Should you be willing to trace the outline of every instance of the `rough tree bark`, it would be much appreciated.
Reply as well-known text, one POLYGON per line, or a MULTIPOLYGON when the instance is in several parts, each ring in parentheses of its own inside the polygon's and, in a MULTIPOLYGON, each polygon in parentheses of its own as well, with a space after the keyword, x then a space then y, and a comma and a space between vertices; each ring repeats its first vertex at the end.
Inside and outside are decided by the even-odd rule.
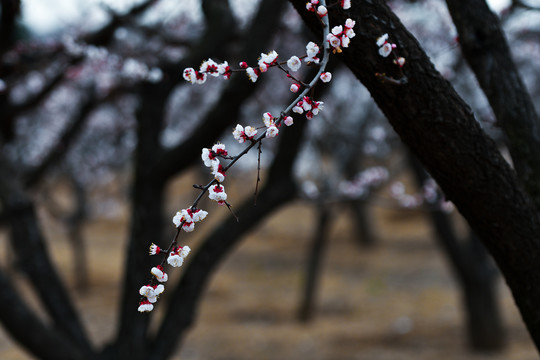
MULTIPOLYGON (((537 348, 540 346, 540 314, 537 310, 537 305, 540 300, 540 287, 534 286, 540 282, 540 264, 536 259, 540 251, 540 243, 538 236, 540 229, 540 220, 533 203, 521 187, 515 173, 500 154, 495 143, 482 130, 469 107, 457 94, 448 82, 436 70, 418 43, 382 0, 357 0, 349 11, 333 8, 329 12, 331 24, 343 24, 348 17, 356 21, 355 31, 356 35, 348 49, 338 56, 368 89, 374 99, 403 141, 421 161, 443 190, 447 198, 453 202, 472 228, 480 237, 500 268, 511 290, 518 307, 537 348), (389 77, 400 78, 398 67, 392 62, 392 58, 381 58, 375 40, 384 33, 388 33, 390 41, 397 44, 396 52, 408 60, 403 71, 408 80, 406 84, 397 85, 392 81, 384 81, 375 73, 384 73, 389 77)), ((301 0, 290 0, 310 27, 316 31, 320 29, 317 18, 305 10, 305 3, 301 0)))
POLYGON ((540 119, 535 110, 534 105, 522 81, 513 59, 498 18, 489 8, 485 0, 447 0, 447 5, 459 35, 459 42, 464 56, 475 75, 493 110, 498 123, 502 128, 507 138, 507 143, 517 174, 540 211, 540 119))

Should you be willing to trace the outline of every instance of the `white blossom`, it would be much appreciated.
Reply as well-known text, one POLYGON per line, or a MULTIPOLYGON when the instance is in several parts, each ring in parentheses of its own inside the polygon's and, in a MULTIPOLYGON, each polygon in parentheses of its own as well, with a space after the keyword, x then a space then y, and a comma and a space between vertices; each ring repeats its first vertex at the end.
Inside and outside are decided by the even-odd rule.
POLYGON ((293 56, 287 61, 287 65, 291 70, 295 72, 299 70, 301 66, 301 61, 297 56, 293 56))
POLYGON ((388 38, 388 34, 386 33, 378 38, 377 38, 376 42, 377 46, 381 47, 384 43, 385 44, 388 38))
POLYGON ((219 165, 219 159, 211 156, 213 156, 211 153, 210 149, 204 148, 202 150, 201 157, 206 167, 212 167, 214 163, 218 163, 219 165))
POLYGON ((191 250, 189 246, 185 245, 187 246, 183 246, 179 254, 180 256, 184 258, 187 257, 191 250))
POLYGON ((293 125, 294 122, 292 117, 290 116, 286 116, 283 121, 286 126, 290 126, 293 125))
POLYGON ((209 197, 210 199, 218 202, 218 203, 222 203, 227 199, 227 195, 225 192, 223 185, 217 184, 213 185, 209 188, 209 197))
POLYGON ((250 126, 246 126, 244 130, 246 137, 251 139, 252 138, 257 134, 257 130, 254 128, 250 126))
POLYGON ((317 14, 321 17, 323 17, 327 15, 328 11, 326 7, 321 5, 317 8, 317 14))
POLYGON ((192 232, 194 229, 194 222, 184 222, 183 226, 182 224, 182 229, 186 232, 192 232))
POLYGON ((181 223, 182 219, 182 214, 179 212, 177 212, 173 218, 172 220, 176 227, 179 227, 181 223))
POLYGON ((277 136, 279 131, 276 126, 270 126, 269 128, 268 126, 266 133, 266 137, 270 137, 269 138, 277 136))
POLYGON ((383 57, 388 57, 392 51, 392 46, 390 43, 386 43, 381 47, 379 49, 379 54, 383 57))
POLYGON ((175 253, 170 253, 168 257, 167 262, 168 264, 174 267, 181 267, 184 261, 184 258, 175 253))
POLYGON ((246 70, 246 73, 248 77, 252 82, 256 82, 258 78, 258 74, 257 73, 252 67, 248 67, 246 70))
POLYGON ((326 83, 330 82, 332 78, 332 74, 329 72, 325 72, 320 75, 321 82, 322 81, 326 83))
POLYGON ((208 212, 200 209, 198 209, 193 212, 192 218, 194 222, 198 222, 204 220, 208 214, 208 212))
POLYGON ((153 306, 147 299, 139 304, 138 311, 141 312, 148 312, 152 311, 154 307, 153 306))
POLYGON ((168 275, 164 272, 162 267, 160 266, 156 266, 158 267, 153 267, 151 270, 151 274, 154 275, 159 282, 166 282, 168 279, 168 275))

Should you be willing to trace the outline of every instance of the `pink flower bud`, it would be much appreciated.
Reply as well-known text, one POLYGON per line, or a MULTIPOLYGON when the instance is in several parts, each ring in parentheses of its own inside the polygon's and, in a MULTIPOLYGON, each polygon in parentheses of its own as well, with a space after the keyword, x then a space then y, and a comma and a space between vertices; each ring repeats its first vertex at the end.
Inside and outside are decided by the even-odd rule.
POLYGON ((149 251, 150 255, 155 255, 160 253, 161 251, 160 247, 152 243, 150 246, 149 251))
POLYGON ((406 61, 405 58, 401 57, 398 57, 398 58, 394 60, 394 63, 398 65, 399 67, 403 67, 406 61))
POLYGON ((320 75, 321 82, 322 81, 326 83, 330 82, 332 78, 332 74, 329 72, 325 72, 320 75))
POLYGON ((290 126, 293 125, 293 118, 290 116, 286 116, 283 121, 286 126, 290 126))

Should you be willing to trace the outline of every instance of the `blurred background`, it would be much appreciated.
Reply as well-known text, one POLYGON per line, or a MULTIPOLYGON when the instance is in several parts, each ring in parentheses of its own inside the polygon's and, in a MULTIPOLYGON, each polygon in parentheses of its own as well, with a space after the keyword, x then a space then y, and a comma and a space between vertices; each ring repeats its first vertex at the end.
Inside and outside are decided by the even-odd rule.
MULTIPOLYGON (((275 50, 283 62, 293 55, 304 55, 306 42, 317 40, 286 1, 204 0, 148 0, 70 1, 2 0, 0 67, 1 148, 0 169, 0 262, 3 275, 12 279, 17 294, 46 325, 62 318, 44 298, 65 286, 74 310, 94 347, 120 349, 136 339, 133 328, 147 328, 150 339, 173 333, 158 358, 216 359, 534 359, 538 356, 504 283, 482 245, 416 160, 408 153, 360 83, 337 60, 329 63, 334 80, 317 88, 316 97, 326 104, 323 112, 311 120, 295 116, 295 124, 241 159, 226 175, 227 198, 240 222, 225 208, 204 199, 198 205, 210 214, 194 233, 182 234, 180 242, 195 250, 181 269, 171 269, 168 288, 146 324, 137 312, 138 290, 157 261, 146 255, 151 242, 167 247, 175 232, 171 220, 176 212, 191 205, 199 193, 192 184, 205 184, 213 178, 200 159, 201 149, 221 141, 233 155, 244 149, 232 137, 233 126, 259 124, 264 111, 278 115, 294 97, 289 91, 290 79, 274 68, 252 84, 243 73, 234 73, 231 80, 211 78, 203 85, 191 85, 182 79, 182 71, 209 58, 235 66, 242 60, 254 66, 260 54, 275 50), (35 249, 43 245, 47 250, 34 256, 50 259, 50 267, 58 270, 58 284, 41 290, 29 265, 35 249), (36 211, 30 220, 19 215, 21 202, 36 211), (17 225, 36 230, 24 236, 12 231, 17 225)), ((504 149, 493 113, 461 55, 456 33, 444 2, 436 0, 387 1, 410 31, 415 35, 436 66, 472 108, 483 127, 504 149)), ((491 8, 499 15, 516 63, 538 110, 540 106, 540 1, 489 1, 491 8)), ((7 330, 0 330, 0 359, 29 359, 38 357, 7 330)), ((309 79, 310 67, 302 66, 299 77, 309 79)))

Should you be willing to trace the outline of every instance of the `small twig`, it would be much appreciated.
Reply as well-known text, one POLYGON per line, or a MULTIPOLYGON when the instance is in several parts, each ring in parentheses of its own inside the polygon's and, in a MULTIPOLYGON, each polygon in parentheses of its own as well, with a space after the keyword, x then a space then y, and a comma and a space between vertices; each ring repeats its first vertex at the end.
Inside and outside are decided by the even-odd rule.
POLYGON ((257 176, 256 185, 254 195, 254 205, 256 205, 257 201, 258 190, 259 184, 261 180, 260 176, 261 164, 262 143, 262 141, 261 140, 258 145, 258 157, 257 176))
MULTIPOLYGON (((282 63, 277 63, 276 66, 285 73, 287 77, 291 79, 297 83, 302 85, 303 86, 308 86, 308 84, 297 78, 291 74, 289 70, 288 70, 282 66, 282 63)), ((300 57, 303 58, 307 56, 305 56, 300 57)))
POLYGON ((235 218, 237 222, 239 222, 239 218, 232 209, 232 205, 226 201, 224 202, 228 209, 231 213, 234 218, 235 218))
POLYGON ((387 76, 385 73, 380 73, 376 72, 375 75, 382 83, 387 82, 393 85, 399 86, 406 85, 408 82, 408 77, 404 76, 398 79, 395 79, 392 77, 387 76))

